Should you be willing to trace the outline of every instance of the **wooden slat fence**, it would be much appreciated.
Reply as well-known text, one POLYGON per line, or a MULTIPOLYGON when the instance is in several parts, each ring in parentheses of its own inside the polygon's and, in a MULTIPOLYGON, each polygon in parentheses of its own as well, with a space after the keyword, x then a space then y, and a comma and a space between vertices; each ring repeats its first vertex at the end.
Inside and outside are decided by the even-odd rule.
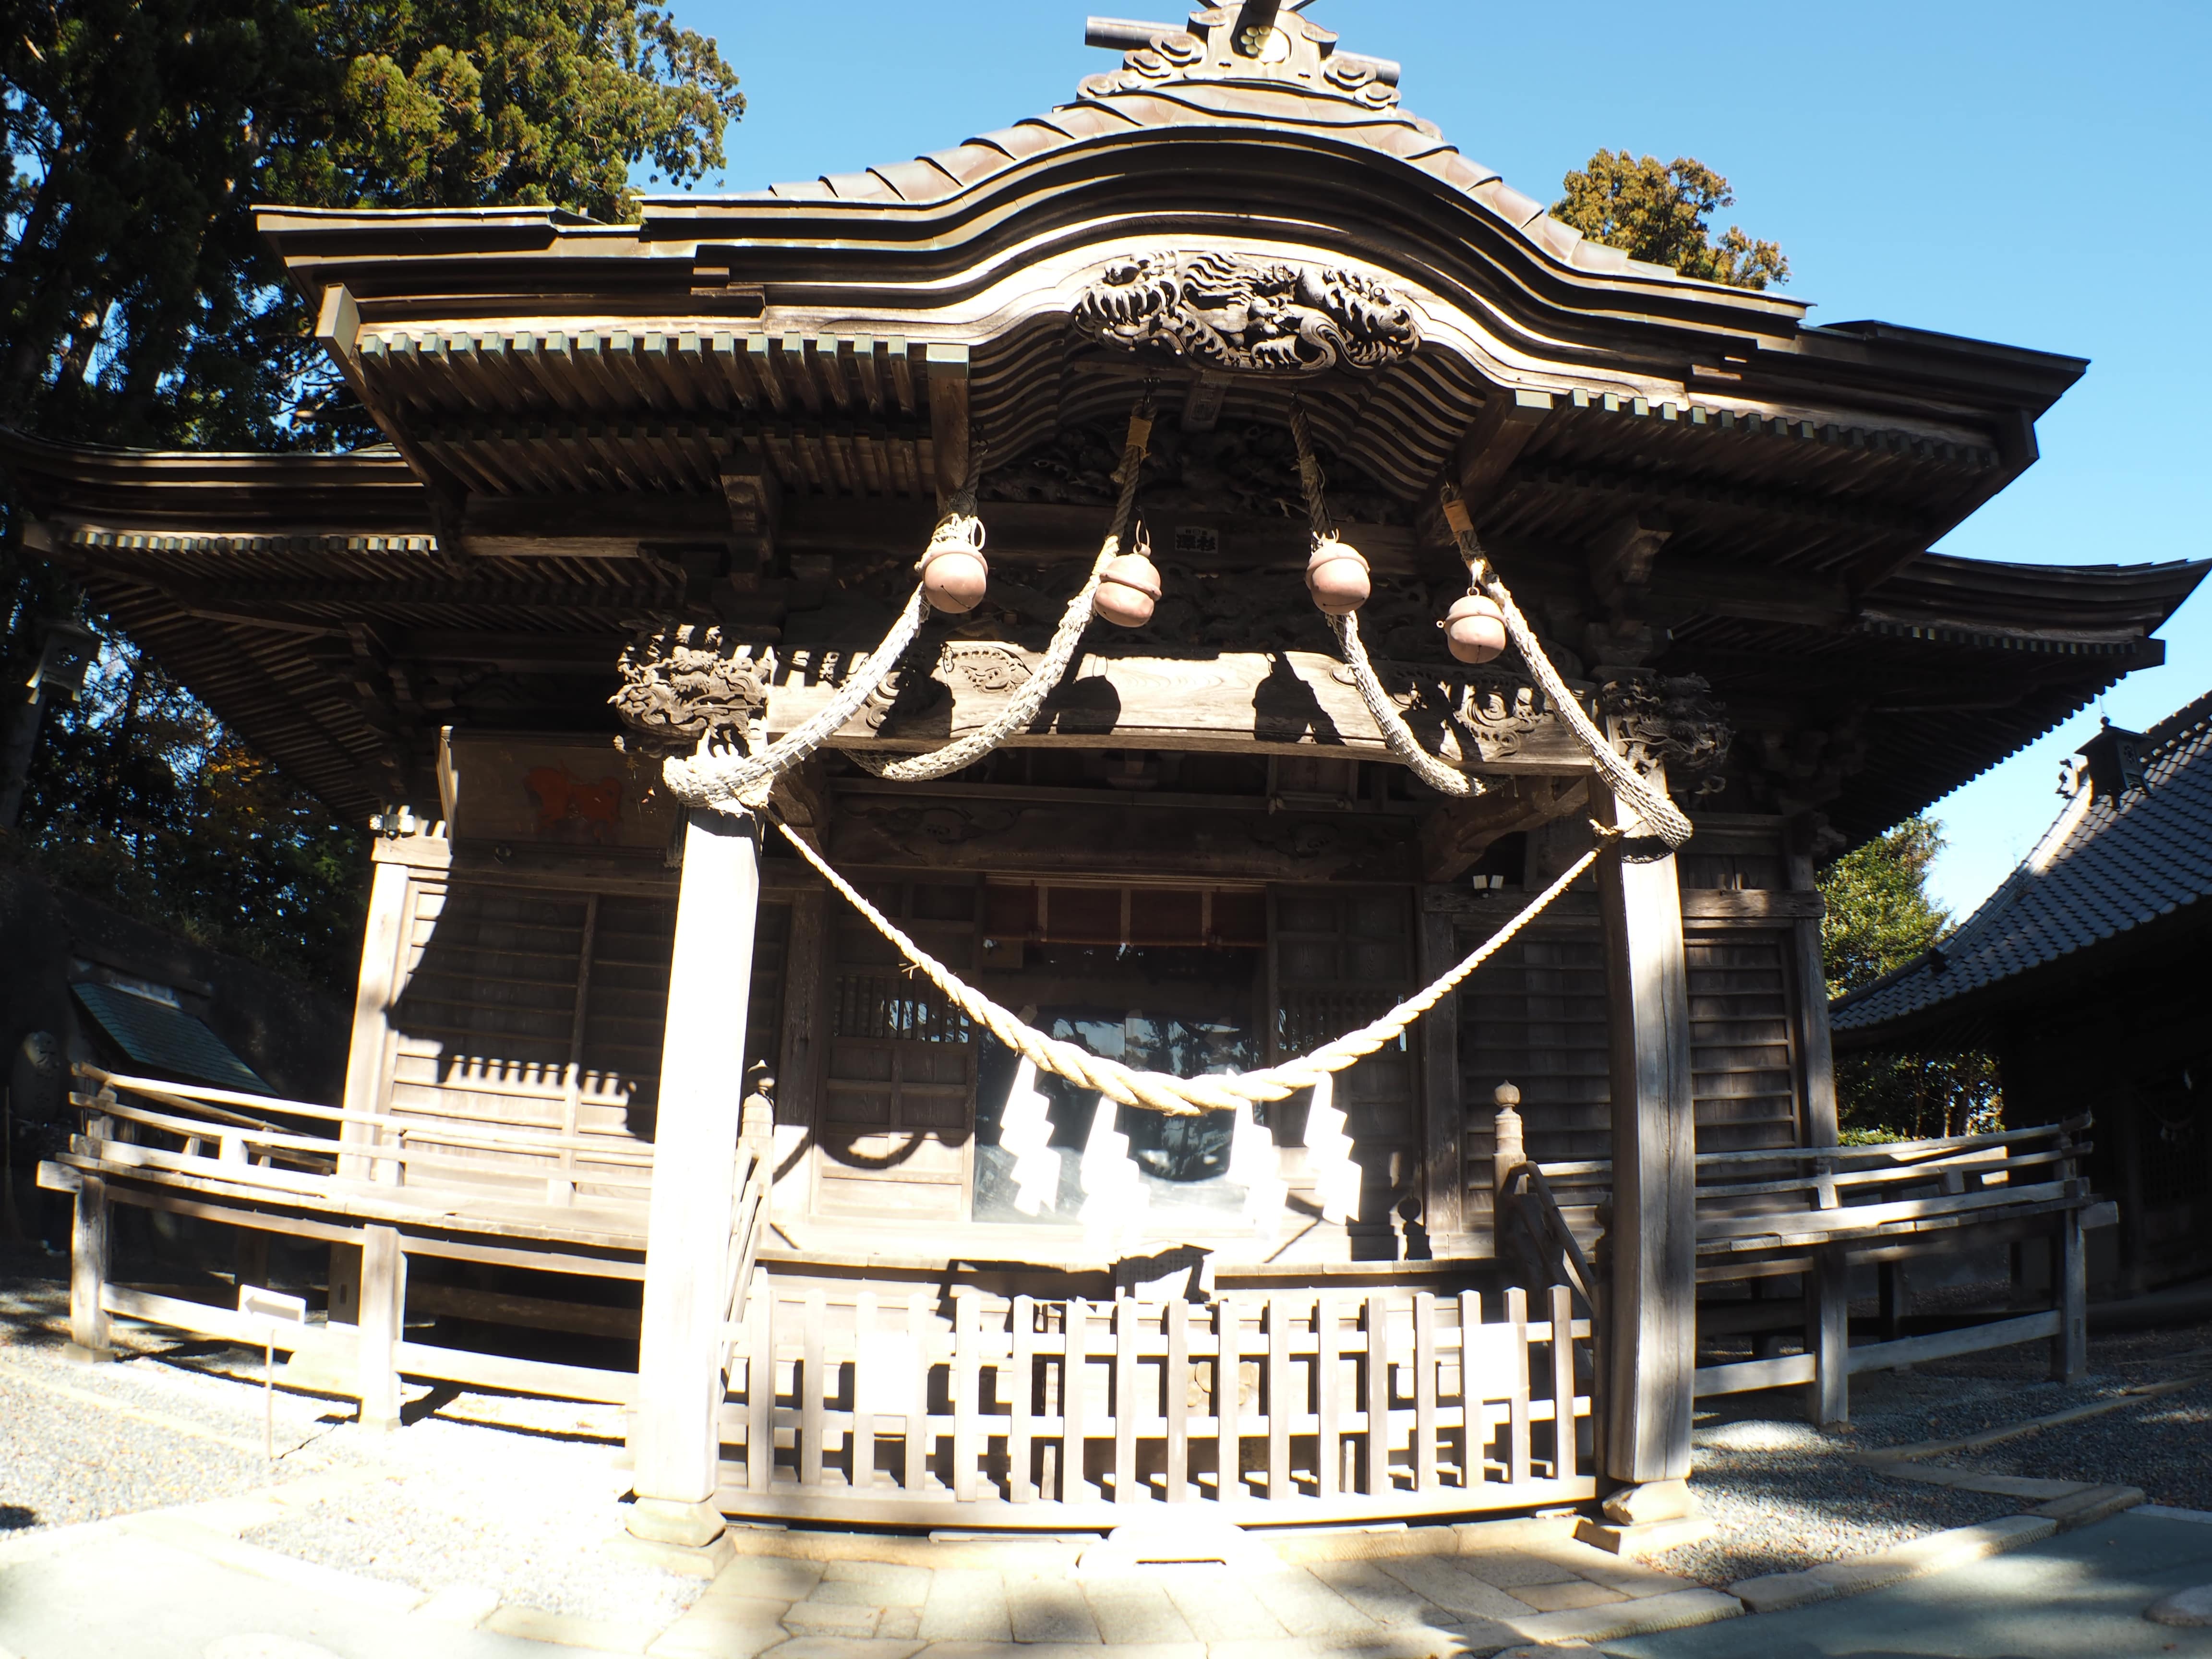
POLYGON ((1562 1287, 1547 1293, 1533 1320, 1522 1291, 1503 1297, 1312 1287, 1226 1294, 1207 1303, 1051 1300, 956 1287, 947 1309, 934 1289, 910 1294, 792 1282, 763 1273, 754 1288, 723 1415, 723 1507, 734 1512, 1051 1528, 1149 1503, 1206 1503, 1273 1519, 1382 1518, 1566 1501, 1592 1493, 1590 1328, 1562 1287))

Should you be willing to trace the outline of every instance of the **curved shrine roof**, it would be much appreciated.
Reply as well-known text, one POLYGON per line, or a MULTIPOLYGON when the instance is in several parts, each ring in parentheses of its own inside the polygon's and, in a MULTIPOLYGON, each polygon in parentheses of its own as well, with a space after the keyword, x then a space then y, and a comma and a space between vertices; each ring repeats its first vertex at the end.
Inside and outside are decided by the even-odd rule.
POLYGON ((2036 848, 1963 925, 1933 950, 1883 978, 1832 1003, 1832 1027, 1871 1042, 1976 1012, 2027 975, 2171 919, 2212 915, 2212 694, 2207 694, 2151 729, 2141 746, 2145 788, 2116 793, 2084 781, 2036 848))

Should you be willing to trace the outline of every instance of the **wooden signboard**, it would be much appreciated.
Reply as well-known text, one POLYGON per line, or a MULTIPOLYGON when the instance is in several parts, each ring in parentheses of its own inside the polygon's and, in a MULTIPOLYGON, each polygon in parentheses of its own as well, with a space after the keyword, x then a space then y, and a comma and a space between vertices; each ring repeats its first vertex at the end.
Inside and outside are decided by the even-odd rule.
POLYGON ((448 728, 441 739, 440 782, 444 810, 453 840, 535 848, 566 848, 586 853, 622 849, 661 851, 669 844, 680 809, 662 785, 659 762, 616 749, 612 738, 484 732, 448 728))

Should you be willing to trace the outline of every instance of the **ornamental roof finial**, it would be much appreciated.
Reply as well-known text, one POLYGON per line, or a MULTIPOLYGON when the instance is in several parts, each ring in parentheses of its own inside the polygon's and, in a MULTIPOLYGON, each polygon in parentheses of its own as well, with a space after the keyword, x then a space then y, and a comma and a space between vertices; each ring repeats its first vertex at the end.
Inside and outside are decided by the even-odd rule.
POLYGON ((1122 70, 1085 78, 1084 94, 1097 97, 1176 82, 1261 82, 1315 95, 1352 100, 1379 110, 1396 105, 1401 65, 1394 61, 1337 51, 1335 34, 1299 15, 1310 0, 1244 0, 1241 5, 1216 7, 1192 12, 1186 25, 1096 16, 1087 19, 1085 44, 1125 52, 1122 70))

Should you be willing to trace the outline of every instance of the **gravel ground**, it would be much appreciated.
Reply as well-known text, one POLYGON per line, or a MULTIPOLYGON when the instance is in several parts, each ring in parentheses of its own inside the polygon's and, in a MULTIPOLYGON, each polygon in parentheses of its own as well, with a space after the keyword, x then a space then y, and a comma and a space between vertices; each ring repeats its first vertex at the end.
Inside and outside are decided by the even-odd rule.
MULTIPOLYGON (((1711 1401, 1698 1414, 1696 1492, 1718 1531, 1713 1538, 1651 1557, 1651 1565, 1714 1584, 1872 1553, 1936 1531, 2021 1511, 2022 1502, 1889 1478, 1848 1461, 1853 1450, 1955 1437, 2120 1395, 2130 1386, 2212 1368, 2212 1324, 2092 1338, 2090 1374, 2080 1383, 2062 1386, 2044 1376, 2047 1349, 2039 1342, 1923 1365, 1906 1372, 1866 1372, 1852 1378, 1850 1426, 1823 1434, 1804 1423, 1799 1389, 1711 1401)), ((2154 1502, 2212 1510, 2212 1375, 2203 1385, 1944 1462, 1986 1473, 2137 1486, 2154 1502)))
POLYGON ((352 1402, 277 1391, 276 1467, 263 1459, 260 1358, 229 1346, 117 1324, 118 1363, 94 1367, 70 1363, 59 1352, 68 1333, 62 1262, 14 1250, 0 1261, 0 1534, 224 1498, 315 1474, 354 1471, 373 1479, 246 1534, 248 1541, 303 1559, 431 1591, 462 1583, 495 1590, 504 1601, 584 1617, 657 1624, 673 1620, 706 1588, 703 1582, 629 1562, 603 1547, 620 1532, 628 1477, 613 1466, 623 1437, 618 1408, 410 1386, 407 1428, 390 1435, 363 1435, 354 1426, 352 1402))
POLYGON ((352 1465, 337 1428, 347 1409, 315 1398, 278 1393, 276 1418, 278 1463, 273 1469, 263 1456, 263 1390, 248 1386, 201 1369, 211 1353, 229 1363, 236 1352, 219 1345, 161 1340, 119 1328, 115 1337, 124 1358, 97 1368, 70 1363, 60 1353, 67 1332, 65 1287, 51 1277, 59 1264, 18 1257, 15 1274, 0 1282, 0 1409, 9 1427, 0 1443, 0 1534, 33 1528, 72 1524, 115 1515, 233 1496, 280 1480, 352 1465))

